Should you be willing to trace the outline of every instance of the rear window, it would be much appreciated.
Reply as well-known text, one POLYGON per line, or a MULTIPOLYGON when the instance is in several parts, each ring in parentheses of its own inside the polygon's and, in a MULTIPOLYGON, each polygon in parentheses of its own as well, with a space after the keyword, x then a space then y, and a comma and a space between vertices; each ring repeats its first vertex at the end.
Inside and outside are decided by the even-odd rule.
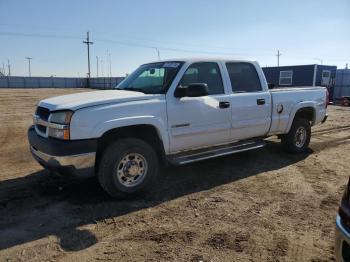
POLYGON ((261 83, 255 68, 252 64, 248 63, 236 62, 229 62, 231 63, 226 63, 226 65, 229 75, 231 83, 232 91, 235 92, 255 92, 262 91, 261 83))

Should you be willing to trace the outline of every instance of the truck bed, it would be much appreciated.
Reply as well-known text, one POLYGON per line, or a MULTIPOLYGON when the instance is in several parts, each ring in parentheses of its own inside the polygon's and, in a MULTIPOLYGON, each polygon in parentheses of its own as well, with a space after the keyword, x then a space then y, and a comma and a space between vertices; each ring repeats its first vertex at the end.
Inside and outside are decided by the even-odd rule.
POLYGON ((325 101, 326 91, 326 87, 308 87, 302 86, 300 87, 277 88, 270 90, 271 94, 272 111, 271 118, 272 121, 270 129, 269 135, 274 134, 282 134, 286 133, 290 126, 296 112, 301 104, 305 107, 312 108, 315 113, 314 120, 312 124, 320 123, 325 116, 326 112, 325 101), (282 104, 282 112, 279 113, 282 104))
POLYGON ((270 92, 277 92, 286 91, 284 92, 292 91, 307 90, 321 90, 325 89, 325 87, 317 86, 295 86, 291 87, 281 87, 275 88, 270 90, 270 92))

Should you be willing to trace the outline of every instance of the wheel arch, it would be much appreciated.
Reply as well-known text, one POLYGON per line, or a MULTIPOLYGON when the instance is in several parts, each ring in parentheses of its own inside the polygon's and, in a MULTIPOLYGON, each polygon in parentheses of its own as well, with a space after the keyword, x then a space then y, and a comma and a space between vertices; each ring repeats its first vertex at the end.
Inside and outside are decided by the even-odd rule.
POLYGON ((98 164, 102 154, 106 147, 111 143, 120 139, 127 138, 137 138, 142 140, 146 142, 154 148, 161 162, 165 163, 166 161, 164 142, 161 135, 159 131, 155 126, 148 124, 139 124, 137 125, 133 125, 121 127, 114 128, 107 131, 98 139, 97 148, 96 159, 96 163, 95 167, 98 168, 98 164))
POLYGON ((286 132, 287 133, 289 132, 293 123, 296 118, 303 118, 308 120, 311 124, 311 126, 315 123, 316 119, 316 107, 314 103, 312 102, 302 102, 295 106, 291 113, 286 132))

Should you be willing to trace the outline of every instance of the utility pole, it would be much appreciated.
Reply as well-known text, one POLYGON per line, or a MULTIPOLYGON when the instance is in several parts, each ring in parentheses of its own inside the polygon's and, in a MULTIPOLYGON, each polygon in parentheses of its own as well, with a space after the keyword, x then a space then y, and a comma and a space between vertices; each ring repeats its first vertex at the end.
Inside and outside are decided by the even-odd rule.
POLYGON ((277 55, 276 53, 277 59, 277 64, 278 68, 280 63, 279 62, 281 54, 282 55, 278 49, 277 55))
POLYGON ((99 59, 97 55, 96 58, 97 62, 96 60, 97 64, 96 62, 96 77, 98 77, 98 71, 99 63, 99 59))
POLYGON ((9 58, 8 60, 8 76, 11 76, 11 70, 9 58))
POLYGON ((89 38, 89 32, 88 30, 87 35, 86 41, 83 41, 83 43, 87 45, 88 57, 88 73, 87 75, 89 79, 91 75, 90 70, 90 53, 89 48, 91 43, 92 44, 94 43, 90 41, 89 38))
POLYGON ((318 61, 319 61, 321 65, 323 64, 323 60, 319 58, 313 58, 318 61))
POLYGON ((108 49, 106 51, 106 73, 107 77, 110 77, 110 79, 112 75, 111 72, 111 55, 108 49))
POLYGON ((111 66, 112 68, 111 61, 111 54, 109 51, 109 70, 110 78, 112 77, 111 66))
POLYGON ((156 50, 157 54, 158 60, 160 60, 160 52, 158 48, 156 47, 152 47, 156 50))
POLYGON ((31 59, 33 58, 29 57, 26 57, 24 58, 28 60, 28 65, 29 77, 31 77, 31 59))
POLYGON ((106 51, 106 63, 107 61, 106 68, 107 66, 106 71, 106 75, 110 76, 109 77, 109 88, 111 88, 112 84, 112 80, 111 76, 112 78, 111 67, 111 55, 108 49, 106 51))

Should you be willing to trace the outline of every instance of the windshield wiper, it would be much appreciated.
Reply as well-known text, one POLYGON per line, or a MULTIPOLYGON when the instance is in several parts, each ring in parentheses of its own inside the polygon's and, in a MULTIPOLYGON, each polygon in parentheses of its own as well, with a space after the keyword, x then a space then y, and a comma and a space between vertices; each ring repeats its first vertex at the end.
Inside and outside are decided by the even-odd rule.
POLYGON ((121 90, 132 91, 141 92, 145 94, 146 94, 144 90, 140 88, 131 87, 127 87, 125 88, 116 88, 117 90, 121 90))

